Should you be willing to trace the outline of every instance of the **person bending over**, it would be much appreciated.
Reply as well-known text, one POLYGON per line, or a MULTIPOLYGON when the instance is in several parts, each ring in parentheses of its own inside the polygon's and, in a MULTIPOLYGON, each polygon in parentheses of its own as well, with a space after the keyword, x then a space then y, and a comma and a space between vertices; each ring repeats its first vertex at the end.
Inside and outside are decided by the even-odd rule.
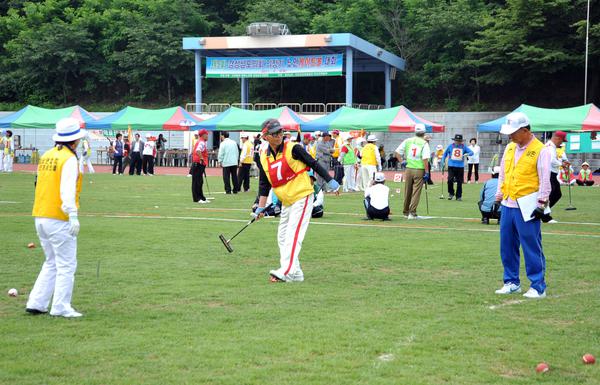
POLYGON ((389 208, 389 188, 385 184, 385 175, 381 172, 376 172, 372 184, 365 192, 364 204, 367 217, 364 219, 368 220, 379 219, 384 220, 389 220, 390 209, 389 208))

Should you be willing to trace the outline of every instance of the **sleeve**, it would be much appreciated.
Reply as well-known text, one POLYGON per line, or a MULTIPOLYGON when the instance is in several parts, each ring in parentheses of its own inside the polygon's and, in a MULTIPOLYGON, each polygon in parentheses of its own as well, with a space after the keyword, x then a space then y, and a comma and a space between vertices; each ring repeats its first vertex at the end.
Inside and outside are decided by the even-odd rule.
POLYGON ((248 147, 244 142, 244 146, 243 144, 240 156, 240 160, 241 160, 245 159, 248 155, 248 147))
MULTIPOLYGON (((557 156, 556 147, 551 144, 546 146, 545 147, 550 157, 550 162, 551 166, 559 168, 562 164, 562 161, 558 160, 557 156)), ((541 157, 541 152, 540 155, 541 157)))
POLYGON ((375 150, 376 159, 377 163, 378 171, 381 171, 382 166, 381 163, 381 158, 380 153, 378 149, 375 150))
POLYGON ((425 160, 430 158, 431 151, 428 143, 426 142, 423 147, 421 157, 421 159, 425 160))
POLYGON ((222 143, 218 150, 218 162, 221 163, 222 163, 224 158, 225 149, 222 143))
POLYGON ((446 158, 450 155, 450 150, 451 146, 448 146, 444 152, 443 155, 442 159, 442 163, 444 163, 446 158))
POLYGON ((369 197, 371 194, 371 190, 370 192, 371 188, 369 187, 367 187, 364 192, 364 194, 365 198, 369 197))
POLYGON ((406 140, 405 140, 400 143, 400 145, 396 148, 395 152, 401 156, 402 157, 404 157, 405 153, 405 148, 406 140))
POLYGON ((549 198, 550 193, 551 189, 550 178, 551 173, 550 160, 551 156, 548 147, 543 147, 538 158, 537 164, 538 178, 539 182, 538 199, 542 199, 545 200, 549 198))
POLYGON ((76 189, 78 174, 78 164, 77 157, 73 156, 66 161, 62 169, 60 187, 60 195, 62 202, 61 210, 68 215, 74 213, 76 216, 78 210, 76 204, 76 189))
POLYGON ((327 182, 333 179, 329 174, 329 172, 322 167, 314 158, 303 149, 301 145, 297 144, 292 148, 292 157, 297 160, 301 161, 311 168, 327 182))
POLYGON ((468 156, 473 156, 474 154, 474 152, 467 146, 465 146, 465 149, 468 156))
POLYGON ((500 170, 499 176, 498 179, 498 183, 495 196, 496 200, 498 200, 502 199, 503 194, 501 189, 505 176, 505 166, 504 168, 505 157, 508 146, 506 146, 503 155, 499 164, 500 170))

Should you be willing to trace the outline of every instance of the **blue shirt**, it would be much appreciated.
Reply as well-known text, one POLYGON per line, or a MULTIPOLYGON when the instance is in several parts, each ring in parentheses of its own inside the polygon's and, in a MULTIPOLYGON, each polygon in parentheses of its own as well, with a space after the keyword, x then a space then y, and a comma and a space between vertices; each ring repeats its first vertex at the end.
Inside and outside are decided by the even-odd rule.
POLYGON ((443 165, 447 157, 449 157, 448 163, 448 167, 455 167, 464 168, 464 156, 466 155, 471 156, 475 154, 467 147, 463 144, 458 145, 453 143, 447 147, 443 155, 442 161, 443 165))
POLYGON ((123 144, 120 140, 116 140, 118 141, 115 141, 114 148, 115 152, 114 153, 115 156, 123 156, 123 144))
POLYGON ((492 212, 492 207, 495 201, 495 197, 498 184, 498 178, 493 178, 485 182, 480 192, 480 210, 484 212, 492 212))

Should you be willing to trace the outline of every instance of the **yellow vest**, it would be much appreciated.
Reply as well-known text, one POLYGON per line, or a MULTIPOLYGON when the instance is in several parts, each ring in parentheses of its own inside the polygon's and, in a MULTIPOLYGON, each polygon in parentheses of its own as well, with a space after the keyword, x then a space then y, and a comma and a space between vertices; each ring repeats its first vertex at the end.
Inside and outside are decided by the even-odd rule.
POLYGON ((242 162, 240 163, 247 164, 252 164, 253 162, 253 146, 250 142, 250 140, 246 140, 242 145, 246 152, 246 157, 240 161, 242 162))
MULTIPOLYGON (((299 200, 313 193, 314 190, 307 172, 301 172, 293 179, 281 186, 272 188, 278 199, 286 206, 290 206, 299 200)), ((289 143, 286 145, 285 154, 278 153, 276 159, 272 155, 268 155, 272 162, 282 158, 284 155, 289 166, 296 174, 307 167, 307 165, 300 161, 293 158, 292 155, 292 148, 295 146, 300 144, 289 143)), ((260 158, 261 164, 270 183, 272 183, 268 168, 267 153, 270 152, 266 150, 260 152, 260 158)))
POLYGON ((12 153, 11 148, 11 143, 13 139, 12 137, 5 137, 4 142, 5 147, 4 148, 4 153, 7 154, 7 155, 12 153))
POLYGON ((308 149, 309 149, 309 153, 315 160, 316 158, 316 144, 312 143, 314 144, 309 144, 308 149))
POLYGON ((362 155, 361 162, 362 165, 366 165, 377 166, 377 162, 376 153, 378 150, 376 145, 372 143, 367 143, 369 144, 365 145, 362 151, 362 155))
POLYGON ((334 151, 332 155, 332 158, 333 156, 336 160, 339 156, 340 150, 343 145, 343 141, 340 134, 335 138, 334 147, 334 151))
MULTIPOLYGON (((41 158, 38 167, 37 184, 35 190, 35 197, 32 216, 37 217, 51 218, 66 221, 68 221, 68 216, 62 210, 62 201, 60 195, 60 188, 62 169, 67 160, 75 156, 68 148, 64 147, 60 150, 56 146, 46 152, 41 158)), ((77 180, 76 193, 76 204, 79 208, 79 197, 82 185, 82 175, 79 173, 77 180)))
POLYGON ((504 170, 505 174, 503 183, 501 188, 504 199, 510 198, 514 200, 532 193, 538 191, 539 187, 539 177, 537 171, 537 163, 540 153, 544 146, 543 143, 536 138, 534 138, 520 158, 515 166, 514 157, 516 149, 516 143, 510 143, 507 148, 504 158, 504 170))
POLYGON ((560 145, 562 146, 556 148, 557 159, 559 159, 560 160, 566 149, 567 148, 563 145, 560 145))

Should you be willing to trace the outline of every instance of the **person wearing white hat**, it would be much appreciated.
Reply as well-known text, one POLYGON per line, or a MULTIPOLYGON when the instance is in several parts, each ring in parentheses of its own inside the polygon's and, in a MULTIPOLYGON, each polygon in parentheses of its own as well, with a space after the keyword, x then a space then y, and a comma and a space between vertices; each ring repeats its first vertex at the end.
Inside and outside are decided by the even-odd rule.
POLYGON ((239 158, 240 166, 238 169, 238 185, 237 190, 239 191, 248 192, 250 188, 250 170, 253 163, 253 146, 249 139, 249 133, 241 133, 240 138, 242 143, 241 148, 241 153, 239 158))
POLYGON ((3 140, 4 148, 3 154, 0 154, 0 156, 3 156, 3 167, 2 171, 9 173, 13 172, 14 147, 14 143, 13 134, 11 130, 6 130, 5 136, 3 140))
POLYGON ((77 238, 80 228, 78 219, 79 197, 82 185, 82 175, 79 171, 76 150, 81 138, 87 133, 80 128, 79 121, 73 118, 63 118, 56 123, 56 133, 52 136, 56 146, 47 151, 40 159, 37 171, 37 180, 32 215, 35 219, 35 227, 46 258, 38 277, 31 291, 25 310, 32 315, 47 313, 51 297, 52 299, 50 315, 66 317, 82 317, 81 313, 75 311, 71 305, 71 301, 77 262, 77 238))
POLYGON ((522 247, 527 276, 531 282, 531 288, 523 295, 528 298, 544 298, 546 294, 545 269, 546 269, 545 258, 542 247, 541 220, 545 215, 544 210, 549 205, 550 185, 550 165, 551 155, 549 149, 532 134, 528 117, 523 112, 514 112, 507 116, 506 124, 502 125, 500 133, 509 136, 512 142, 507 145, 500 164, 496 202, 501 202, 502 212, 500 223, 500 253, 504 271, 503 280, 504 286, 495 292, 499 294, 513 294, 521 291, 519 274, 520 260, 519 248, 522 247), (517 200, 527 196, 536 196, 536 206, 530 216, 522 213, 517 200))
POLYGON ((95 173, 95 171, 91 161, 91 149, 89 141, 89 136, 86 132, 86 134, 81 140, 82 153, 81 155, 79 167, 80 171, 83 175, 85 166, 87 166, 89 174, 95 173))
POLYGON ((483 185, 480 192, 480 198, 478 205, 482 216, 481 223, 484 224, 489 224, 489 219, 497 219, 500 224, 501 206, 496 201, 496 197, 495 197, 498 185, 498 178, 500 171, 500 167, 496 165, 493 169, 492 177, 487 181, 483 185))
POLYGON ((363 149, 366 144, 366 138, 361 136, 356 139, 356 150, 358 158, 357 161, 357 169, 355 175, 355 180, 356 178, 355 185, 358 191, 364 191, 368 186, 368 181, 363 181, 361 169, 361 159, 360 157, 363 149))
POLYGON ((358 158, 356 150, 352 144, 353 136, 349 133, 344 133, 343 136, 344 142, 341 146, 339 153, 338 162, 342 165, 344 170, 343 187, 343 192, 354 191, 359 191, 356 185, 356 173, 358 166, 358 158))
POLYGON ((579 173, 578 177, 576 180, 577 185, 582 186, 590 186, 594 185, 594 181, 593 179, 591 170, 589 169, 589 165, 586 161, 581 164, 581 169, 579 173))
POLYGON ((156 154, 156 144, 152 137, 151 133, 146 133, 146 140, 144 143, 142 153, 143 158, 142 159, 142 165, 143 175, 148 176, 154 176, 154 162, 156 154))
POLYGON ((361 159, 361 173, 362 181, 365 186, 365 190, 369 186, 371 181, 373 180, 374 174, 382 169, 381 162, 381 157, 378 149, 375 143, 377 142, 377 138, 374 134, 367 135, 367 144, 363 148, 360 155, 361 159))
POLYGON ((428 143, 424 138, 426 132, 426 128, 424 124, 419 123, 415 125, 415 136, 407 139, 402 142, 395 151, 396 156, 400 164, 406 158, 405 183, 403 215, 409 219, 418 219, 417 208, 420 201, 420 196, 423 184, 429 177, 429 160, 431 151, 428 143))
POLYGON ((381 219, 382 220, 389 220, 390 209, 389 206, 389 187, 385 186, 385 175, 381 172, 376 172, 370 186, 365 191, 364 205, 366 212, 366 216, 365 220, 381 219))

